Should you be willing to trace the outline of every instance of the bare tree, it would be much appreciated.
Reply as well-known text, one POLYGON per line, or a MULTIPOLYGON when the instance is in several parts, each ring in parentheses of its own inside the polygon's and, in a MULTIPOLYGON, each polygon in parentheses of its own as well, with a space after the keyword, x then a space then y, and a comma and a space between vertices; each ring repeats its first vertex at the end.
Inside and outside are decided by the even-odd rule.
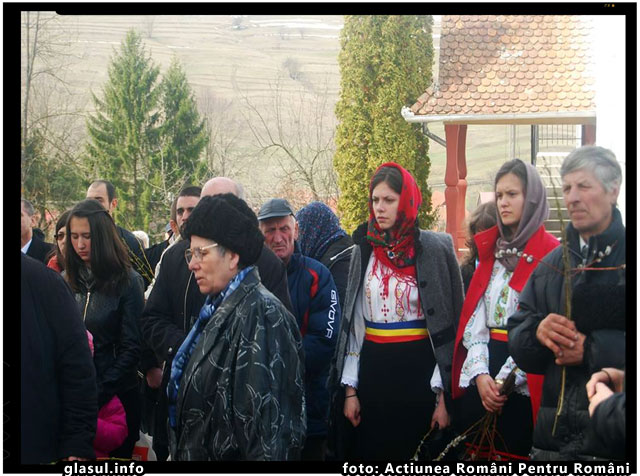
POLYGON ((242 152, 240 144, 242 140, 243 130, 242 117, 237 109, 236 103, 232 100, 214 96, 209 88, 202 88, 198 101, 198 108, 206 119, 207 128, 209 135, 209 142, 205 150, 204 158, 206 169, 206 175, 210 177, 220 175, 220 176, 237 177, 251 169, 253 159, 242 152))
POLYGON ((77 199, 78 189, 81 185, 81 174, 85 169, 80 159, 84 134, 84 116, 85 106, 71 90, 67 77, 71 66, 80 59, 73 51, 74 32, 64 26, 59 16, 53 12, 21 12, 22 66, 21 111, 21 184, 25 194, 31 199, 39 212, 40 219, 39 226, 46 231, 47 212, 61 210, 77 199))
POLYGON ((331 160, 335 149, 334 140, 335 118, 333 114, 333 105, 329 104, 328 83, 326 81, 321 93, 310 92, 302 87, 290 94, 285 91, 280 77, 275 83, 270 85, 270 100, 259 106, 245 95, 246 113, 246 123, 252 134, 259 153, 275 166, 278 179, 287 188, 281 192, 294 201, 301 197, 306 201, 313 200, 329 201, 336 198, 338 193, 336 178, 331 160))
POLYGON ((287 57, 285 61, 282 64, 283 69, 288 73, 289 77, 293 80, 297 80, 301 79, 302 75, 300 69, 300 65, 299 61, 295 58, 291 57, 287 57))
POLYGON ((243 25, 244 19, 244 17, 240 15, 236 15, 232 16, 232 29, 239 30, 245 29, 247 27, 243 25))
POLYGON ((33 108, 31 100, 34 88, 38 87, 38 82, 54 81, 65 87, 68 91, 65 75, 69 65, 69 60, 73 55, 69 52, 70 40, 60 26, 58 16, 51 12, 31 12, 27 11, 21 13, 22 25, 22 39, 23 71, 21 124, 22 132, 22 157, 23 163, 26 145, 30 138, 31 114, 33 108))
POLYGON ((145 15, 143 21, 143 28, 147 38, 152 38, 153 36, 154 28, 156 17, 155 15, 145 15))

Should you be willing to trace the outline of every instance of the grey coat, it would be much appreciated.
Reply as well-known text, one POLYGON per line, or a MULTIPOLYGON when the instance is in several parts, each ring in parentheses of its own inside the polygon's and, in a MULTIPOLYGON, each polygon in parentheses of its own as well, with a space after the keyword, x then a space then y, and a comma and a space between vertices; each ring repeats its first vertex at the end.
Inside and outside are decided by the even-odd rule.
MULTIPOLYGON (((450 393, 452 360, 457 325, 463 302, 463 286, 451 236, 447 234, 421 230, 416 241, 416 269, 420 300, 434 352, 439 368, 445 390, 450 393)), ((344 310, 330 377, 330 383, 334 392, 339 388, 348 340, 354 322, 353 318, 356 300, 361 287, 372 248, 366 239, 366 224, 359 227, 352 235, 357 246, 353 250, 350 265, 344 310)))

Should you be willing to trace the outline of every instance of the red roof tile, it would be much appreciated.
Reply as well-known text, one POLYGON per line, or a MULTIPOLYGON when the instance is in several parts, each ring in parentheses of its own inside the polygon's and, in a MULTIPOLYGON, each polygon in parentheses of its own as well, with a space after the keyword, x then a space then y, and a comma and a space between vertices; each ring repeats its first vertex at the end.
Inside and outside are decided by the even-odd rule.
POLYGON ((439 77, 437 83, 428 88, 410 109, 415 115, 478 114, 511 114, 595 111, 595 95, 592 58, 589 41, 592 25, 588 16, 538 15, 534 16, 514 15, 451 15, 442 17, 441 32, 439 77))

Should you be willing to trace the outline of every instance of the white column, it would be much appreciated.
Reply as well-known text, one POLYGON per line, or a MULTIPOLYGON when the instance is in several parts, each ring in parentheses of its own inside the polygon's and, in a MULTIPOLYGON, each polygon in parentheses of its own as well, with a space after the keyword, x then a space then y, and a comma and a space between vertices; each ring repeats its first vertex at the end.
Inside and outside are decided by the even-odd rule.
POLYGON ((611 149, 615 154, 622 169, 623 179, 618 204, 623 220, 626 221, 625 208, 626 173, 625 169, 626 157, 625 142, 626 138, 625 55, 625 16, 612 15, 610 16, 594 16, 594 37, 592 42, 595 62, 595 96, 597 120, 596 129, 596 145, 611 149))

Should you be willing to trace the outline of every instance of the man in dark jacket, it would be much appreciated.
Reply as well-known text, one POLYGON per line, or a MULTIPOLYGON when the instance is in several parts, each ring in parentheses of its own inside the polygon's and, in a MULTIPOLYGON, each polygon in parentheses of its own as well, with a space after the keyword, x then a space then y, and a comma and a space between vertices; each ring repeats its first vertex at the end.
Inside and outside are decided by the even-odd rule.
POLYGON ((22 254, 21 259, 21 423, 21 463, 26 464, 48 464, 62 459, 73 460, 95 458, 93 446, 97 422, 97 398, 96 375, 84 325, 76 302, 68 286, 59 274, 33 259, 22 254))
MULTIPOLYGON (((143 278, 145 290, 153 278, 153 270, 146 256, 143 246, 131 232, 121 227, 116 225, 119 235, 127 249, 133 269, 143 278)), ((109 182, 105 180, 95 180, 89 187, 86 194, 86 199, 96 199, 108 212, 112 216, 118 202, 116 195, 115 187, 109 182)))
MULTIPOLYGON (((154 276, 158 276, 164 252, 176 244, 182 239, 181 232, 191 213, 199 201, 202 190, 199 186, 184 186, 171 204, 170 215, 170 224, 175 233, 166 241, 145 250, 154 270, 154 276)), ((140 370, 143 413, 142 425, 143 431, 153 436, 156 402, 160 398, 158 394, 161 390, 163 375, 161 365, 152 349, 144 341, 139 370, 140 370)), ((155 284, 155 277, 145 291, 145 299, 149 298, 155 284)), ((166 456, 163 450, 159 449, 160 454, 155 455, 163 460, 166 456)))
MULTIPOLYGON (((192 273, 188 268, 185 258, 185 252, 190 246, 190 240, 181 240, 164 253, 158 275, 141 317, 141 328, 144 341, 153 349, 163 376, 156 408, 153 447, 159 460, 165 459, 168 454, 168 443, 166 429, 166 423, 168 415, 166 389, 173 357, 198 316, 206 298, 199 290, 192 273)), ((286 270, 281 262, 265 245, 256 264, 263 284, 269 290, 290 310, 292 309, 287 283, 286 270)), ((207 181, 202 190, 202 196, 216 195, 223 193, 233 193, 241 198, 242 188, 230 179, 223 177, 217 177, 207 181)))
POLYGON ((621 170, 612 152, 601 147, 587 146, 575 150, 564 160, 561 169, 563 195, 571 221, 566 230, 565 249, 559 247, 547 255, 537 267, 520 296, 519 309, 509 320, 508 328, 509 352, 523 371, 545 375, 541 404, 533 437, 532 460, 563 460, 613 458, 624 457, 624 445, 611 455, 598 441, 589 420, 587 396, 585 386, 591 374, 605 367, 625 367, 625 228, 616 204, 621 182, 621 170), (567 253, 571 271, 571 318, 566 317, 566 306, 563 252, 567 253), (560 388, 565 380, 563 394, 560 388), (556 416, 559 405, 562 411, 556 416))
MULTIPOLYGON (((171 205, 170 210, 170 222, 167 226, 169 231, 171 231, 171 235, 167 240, 147 248, 145 252, 154 270, 154 277, 158 272, 158 264, 161 260, 161 257, 165 250, 173 244, 181 239, 181 233, 186 222, 191 213, 199 201, 202 190, 199 186, 195 186, 187 185, 181 189, 171 205)), ((146 292, 147 296, 151 293, 151 285, 146 292)))
POLYGON ((261 231, 265 236, 265 242, 287 266, 287 278, 294 311, 303 339, 305 358, 305 387, 307 406, 307 439, 302 454, 302 460, 324 460, 328 425, 329 395, 327 384, 330 363, 336 343, 340 317, 339 295, 331 274, 325 266, 317 261, 301 254, 296 242, 298 235, 298 225, 294 216, 293 210, 287 200, 276 198, 268 201, 261 206, 258 216, 261 231))
POLYGON ((38 234, 34 233, 33 225, 35 210, 32 204, 27 199, 21 199, 21 244, 22 252, 27 255, 45 264, 49 254, 53 248, 53 244, 45 242, 38 234))

